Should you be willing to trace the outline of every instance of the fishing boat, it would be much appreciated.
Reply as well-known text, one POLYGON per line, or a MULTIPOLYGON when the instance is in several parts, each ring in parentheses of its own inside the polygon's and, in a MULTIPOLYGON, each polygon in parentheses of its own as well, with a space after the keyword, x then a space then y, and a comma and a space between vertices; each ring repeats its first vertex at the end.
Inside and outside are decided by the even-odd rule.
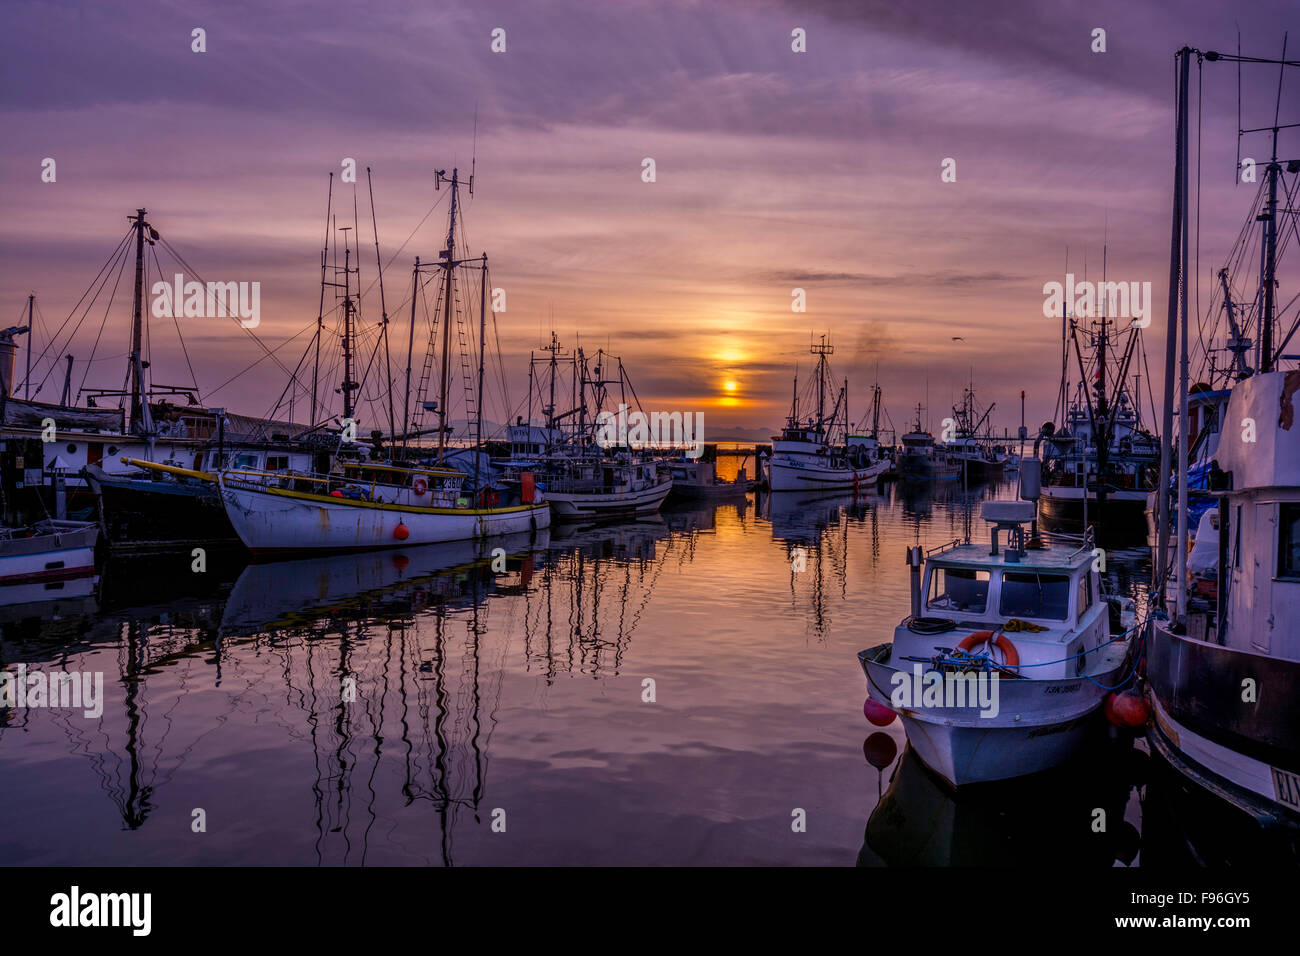
POLYGON ((99 532, 98 524, 91 522, 47 519, 22 528, 0 528, 0 585, 65 579, 93 575, 95 571, 95 547, 99 532))
POLYGON ((981 437, 980 432, 985 426, 997 403, 992 404, 979 415, 972 385, 964 388, 961 406, 953 406, 955 435, 946 442, 948 454, 958 467, 960 476, 969 484, 991 481, 1002 477, 1006 458, 1005 450, 996 450, 986 436, 981 437))
POLYGON ((834 348, 822 335, 820 343, 812 344, 810 352, 818 357, 815 379, 815 415, 801 416, 797 374, 790 414, 780 435, 773 438, 772 453, 763 463, 768 490, 772 492, 805 492, 863 488, 875 484, 889 467, 889 461, 878 454, 879 445, 874 434, 856 436, 856 442, 850 442, 847 406, 847 379, 843 384, 833 406, 827 411, 827 390, 830 378, 828 359, 834 348))
POLYGON ((651 514, 657 512, 674 487, 673 476, 669 470, 661 470, 657 461, 626 453, 613 456, 551 458, 540 481, 557 518, 571 520, 651 514))
POLYGON ((921 421, 922 406, 918 404, 914 430, 901 436, 897 465, 898 474, 906 481, 942 481, 958 479, 962 472, 960 465, 952 456, 948 447, 944 444, 936 443, 932 434, 923 428, 921 421))
POLYGON ((1103 316, 1086 328, 1073 318, 1064 318, 1061 389, 1060 393, 1061 421, 1043 424, 1036 447, 1044 461, 1042 509, 1044 521, 1053 530, 1077 534, 1091 525, 1102 544, 1124 544, 1144 540, 1147 497, 1156 486, 1160 454, 1159 439, 1146 427, 1136 395, 1138 388, 1129 386, 1129 370, 1142 359, 1141 328, 1136 322, 1117 332, 1115 320, 1103 316), (1075 361, 1089 381, 1075 383, 1071 399, 1066 344, 1073 345, 1075 361))
POLYGON ((1022 472, 1022 491, 1031 501, 985 501, 981 517, 991 524, 991 547, 955 541, 925 553, 919 546, 907 551, 912 577, 912 611, 895 630, 892 641, 862 651, 858 657, 868 680, 869 707, 901 717, 910 746, 928 767, 954 787, 1024 776, 1065 764, 1098 739, 1100 711, 1107 694, 1132 677, 1131 635, 1111 632, 1112 612, 1103 592, 1090 540, 1080 548, 1042 544, 1036 540, 1036 468, 1022 472), (1002 547, 999 532, 1010 539, 1002 547))
POLYGON ((600 350, 589 356, 582 347, 567 353, 553 331, 541 357, 531 352, 529 367, 529 424, 521 420, 508 429, 511 458, 496 463, 506 475, 517 476, 526 470, 535 476, 537 487, 544 491, 557 518, 568 521, 615 518, 657 513, 674 486, 674 475, 658 456, 674 450, 671 445, 652 448, 631 440, 631 434, 608 435, 610 422, 627 423, 630 396, 636 395, 621 359, 600 350), (537 398, 546 425, 539 427, 531 424, 532 402, 537 398), (566 394, 571 395, 569 407, 561 412, 558 402, 566 394), (611 410, 616 396, 618 411, 611 410))
MULTIPOLYGON (((1295 622, 1300 616, 1300 424, 1295 413, 1300 371, 1283 349, 1300 324, 1292 306, 1277 307, 1279 242, 1296 220, 1296 210, 1278 200, 1279 193, 1294 194, 1300 163, 1285 164, 1277 159, 1277 118, 1273 120, 1273 150, 1243 235, 1259 237, 1261 264, 1255 321, 1232 329, 1242 357, 1250 350, 1246 334, 1258 335, 1254 362, 1231 365, 1230 391, 1213 461, 1220 478, 1199 495, 1212 499, 1212 508, 1201 517, 1192 552, 1188 552, 1194 501, 1190 489, 1195 438, 1191 427, 1179 429, 1176 449, 1170 434, 1162 449, 1162 462, 1175 464, 1176 486, 1161 482, 1153 594, 1163 611, 1151 623, 1145 687, 1153 715, 1147 741, 1177 776, 1222 807, 1241 825, 1232 827, 1239 854, 1295 862, 1300 854, 1300 631, 1295 622), (1278 336, 1286 321, 1291 331, 1278 336)), ((1175 401, 1185 423, 1194 397, 1188 352, 1190 317, 1186 281, 1188 258, 1185 244, 1171 249, 1171 289, 1181 292, 1169 314, 1165 400, 1171 418, 1175 401), (1175 343, 1182 343, 1177 390, 1173 378, 1175 343)), ((1179 114, 1174 235, 1187 226, 1179 213, 1187 203, 1189 64, 1202 53, 1184 48, 1177 54, 1179 114)), ((1198 858, 1219 859, 1219 851, 1210 844, 1191 848, 1198 858)), ((1280 61, 1215 54, 1204 58, 1276 64, 1280 61)))
MULTIPOLYGON (((417 394, 417 415, 409 417, 409 372, 403 435, 392 434, 392 445, 419 430, 421 409, 437 414, 438 451, 433 460, 408 464, 367 460, 343 462, 329 473, 270 472, 265 470, 226 468, 217 475, 223 506, 240 540, 254 555, 334 551, 356 551, 440 543, 537 531, 550 526, 550 507, 529 471, 503 477, 484 469, 482 413, 486 331, 487 256, 473 257, 461 252, 458 225, 460 179, 455 169, 449 177, 441 169, 435 176, 436 186, 450 185, 447 240, 439 260, 441 327, 432 326, 417 394), (455 307, 458 269, 479 270, 477 392, 465 349, 461 350, 468 410, 472 415, 473 473, 449 467, 449 401, 452 323, 456 324, 463 344, 465 332, 461 309, 455 307), (437 401, 425 398, 438 349, 441 367, 437 401)), ((343 281, 343 422, 355 422, 354 396, 362 384, 353 380, 355 302, 353 298, 351 255, 345 238, 343 281)), ((339 459, 346 446, 364 446, 346 428, 337 435, 339 459)), ((421 265, 417 258, 412 301, 412 343, 421 265)), ((388 402, 389 414, 394 417, 394 402, 388 402)))
POLYGON ((661 464, 666 468, 672 479, 671 495, 675 498, 686 500, 718 500, 743 498, 751 488, 751 482, 742 464, 733 480, 724 480, 717 476, 716 461, 684 458, 669 459, 661 464))

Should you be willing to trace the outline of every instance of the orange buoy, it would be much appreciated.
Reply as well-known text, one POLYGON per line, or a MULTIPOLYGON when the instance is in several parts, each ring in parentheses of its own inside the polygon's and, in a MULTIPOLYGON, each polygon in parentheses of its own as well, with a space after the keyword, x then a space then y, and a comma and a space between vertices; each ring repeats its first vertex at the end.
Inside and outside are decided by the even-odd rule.
POLYGON ((404 523, 399 523, 395 528, 393 533, 395 538, 398 540, 406 540, 409 536, 409 529, 404 523))
POLYGON ((997 647, 1003 652, 1006 666, 1013 667, 1019 664, 1018 652, 1014 645, 1005 635, 996 633, 992 631, 981 631, 970 634, 958 644, 958 648, 965 651, 971 651, 976 647, 988 642, 997 647))

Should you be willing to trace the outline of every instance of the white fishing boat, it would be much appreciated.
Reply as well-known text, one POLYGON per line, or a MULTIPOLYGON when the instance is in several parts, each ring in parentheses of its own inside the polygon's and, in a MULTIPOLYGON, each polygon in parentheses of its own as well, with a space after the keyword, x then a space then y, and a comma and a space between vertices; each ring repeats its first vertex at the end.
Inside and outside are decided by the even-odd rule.
MULTIPOLYGON (((818 356, 815 384, 816 414, 803 417, 800 413, 797 375, 790 414, 780 435, 773 438, 772 455, 761 464, 769 492, 798 492, 866 489, 874 485, 890 466, 890 460, 881 456, 875 435, 858 435, 849 440, 847 414, 847 379, 842 387, 834 405, 828 412, 826 408, 826 391, 829 375, 827 356, 833 353, 833 346, 826 343, 823 335, 822 342, 811 346, 811 353, 818 356)), ((879 412, 879 387, 875 391, 876 416, 879 412)))
POLYGON ((673 475, 666 469, 660 469, 656 461, 640 460, 619 456, 614 459, 595 459, 586 463, 579 461, 568 463, 569 474, 561 474, 546 479, 543 488, 557 517, 568 520, 646 514, 657 512, 673 487, 673 475))
POLYGON ((375 465, 347 475, 318 476, 239 471, 222 471, 218 480, 227 515, 244 545, 255 554, 294 553, 317 551, 354 551, 431 544, 535 531, 550 527, 550 508, 527 480, 502 504, 498 492, 483 492, 471 499, 460 494, 466 475, 450 470, 375 465))
POLYGON ((6 584, 55 580, 91 575, 95 572, 95 547, 100 528, 96 522, 44 520, 23 528, 0 528, 0 583, 6 584))
POLYGON ((1036 546, 1036 531, 1027 542, 1024 526, 1037 518, 1034 501, 989 501, 981 516, 992 524, 992 547, 954 542, 924 555, 921 548, 908 549, 913 582, 912 613, 895 629, 893 640, 858 654, 867 679, 871 706, 896 712, 919 759, 953 786, 1019 777, 1063 765, 1097 737, 1099 712, 1107 695, 1132 676, 1129 634, 1111 634, 1109 605, 1103 596, 1090 540, 1077 550, 1066 546, 1036 546), (1007 532, 1011 541, 999 548, 998 532, 1007 532))

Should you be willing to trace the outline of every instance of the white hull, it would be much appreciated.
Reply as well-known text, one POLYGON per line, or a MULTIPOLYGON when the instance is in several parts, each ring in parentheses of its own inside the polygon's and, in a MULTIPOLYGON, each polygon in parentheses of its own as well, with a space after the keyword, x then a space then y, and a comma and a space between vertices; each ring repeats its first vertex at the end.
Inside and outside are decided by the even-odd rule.
POLYGON ((769 490, 775 492, 862 488, 875 483, 888 468, 890 463, 883 461, 876 462, 864 469, 837 468, 808 464, 795 464, 775 457, 766 462, 769 490))
POLYGON ((29 537, 13 537, 0 540, 0 583, 50 580, 93 574, 95 567, 95 546, 99 531, 98 524, 84 522, 44 522, 38 529, 38 533, 29 537))
MULTIPOLYGON (((999 680, 998 715, 985 718, 969 707, 929 707, 901 710, 900 715, 908 740, 920 759, 932 770, 955 787, 1024 776, 1061 766, 1080 753, 1095 732, 1094 719, 1111 686, 1118 684, 1126 669, 1128 642, 1112 644, 1099 663, 1100 673, 1061 680, 999 680)), ((862 659, 871 698, 894 710, 890 697, 895 670, 886 653, 881 660, 862 659)))
POLYGON ((547 497, 557 517, 569 519, 599 517, 628 514, 644 514, 657 512, 672 488, 672 480, 667 480, 637 491, 615 492, 559 492, 548 490, 547 497))
POLYGON ((414 508, 298 494, 229 481, 223 475, 219 480, 225 509, 241 541, 255 554, 324 551, 351 551, 414 546, 534 531, 550 526, 550 508, 544 503, 490 509, 414 508), (407 537, 397 538, 395 533, 400 524, 408 529, 407 537))

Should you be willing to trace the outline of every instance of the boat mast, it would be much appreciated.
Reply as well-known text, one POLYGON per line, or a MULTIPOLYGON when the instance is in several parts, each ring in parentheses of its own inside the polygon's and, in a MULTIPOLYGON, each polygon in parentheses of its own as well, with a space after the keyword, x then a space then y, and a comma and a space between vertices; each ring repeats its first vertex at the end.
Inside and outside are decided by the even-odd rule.
MULTIPOLYGON (((454 168, 450 180, 451 190, 447 247, 439 253, 445 273, 445 293, 439 404, 438 402, 439 429, 438 458, 443 458, 446 445, 450 331, 452 308, 451 304, 454 292, 454 270, 457 264, 455 257, 455 220, 457 209, 459 183, 458 169, 454 168)), ((447 178, 443 169, 435 172, 435 189, 440 188, 441 181, 447 178)))
POLYGON ((482 435, 483 413, 483 394, 485 351, 486 304, 488 260, 485 252, 482 256, 480 300, 480 332, 478 374, 476 405, 476 424, 475 485, 476 493, 482 494, 479 485, 479 470, 483 444, 482 435))
MULTIPOLYGON (((344 239, 345 250, 344 277, 344 331, 342 343, 344 366, 341 390, 343 397, 343 419, 353 419, 353 407, 352 392, 360 386, 353 381, 352 372, 353 349, 352 344, 352 330, 354 305, 350 289, 350 246, 345 234, 344 239)), ((345 232, 350 231, 353 227, 340 227, 338 231, 345 232)))
POLYGON ((312 400, 308 424, 314 427, 317 422, 319 366, 320 345, 323 334, 324 307, 328 265, 330 227, 332 220, 332 189, 333 175, 330 171, 327 201, 327 211, 324 240, 321 259, 321 271, 320 294, 317 329, 315 334, 312 385, 312 400))
POLYGON ((410 426, 410 407, 412 359, 415 327, 416 321, 416 302, 419 291, 420 257, 416 256, 413 269, 413 284, 411 300, 411 310, 408 343, 408 352, 405 370, 404 415, 403 420, 403 451, 406 452, 410 426))
POLYGON ((395 413, 393 399, 393 381, 388 331, 389 323, 384 292, 382 264, 377 229, 377 225, 370 168, 367 166, 367 178, 375 246, 381 310, 381 332, 384 344, 388 391, 388 409, 390 446, 395 437, 395 413))
POLYGON ((131 395, 130 429, 137 432, 141 431, 144 417, 143 410, 143 370, 141 353, 142 347, 144 282, 143 268, 144 264, 143 258, 145 237, 145 209, 139 208, 135 217, 130 217, 136 236, 136 258, 133 300, 132 347, 130 359, 131 395))
POLYGON ((817 426, 819 430, 823 430, 823 438, 828 437, 825 428, 825 411, 824 406, 827 371, 827 355, 833 353, 833 345, 826 344, 826 336, 822 334, 820 344, 813 344, 810 348, 810 353, 818 356, 818 403, 817 426))
POLYGON ((30 401, 31 361, 31 357, 34 334, 33 314, 35 293, 31 293, 28 297, 28 325, 27 329, 29 337, 27 341, 28 347, 26 351, 26 369, 24 387, 24 398, 30 401))
MULTIPOLYGON (((1159 507, 1157 534, 1157 562, 1153 571, 1155 599, 1161 607, 1165 605, 1164 583, 1168 574, 1168 541, 1170 530, 1170 510, 1169 477, 1172 471, 1172 441, 1175 363, 1178 329, 1179 285, 1182 273, 1183 250, 1181 222, 1185 218, 1186 158, 1188 139, 1187 125, 1190 57, 1193 51, 1185 46, 1177 52, 1178 71, 1176 140, 1167 314, 1163 410, 1162 414, 1159 507)), ((1182 570, 1175 577, 1181 584, 1182 570)))
MULTIPOLYGON (((1103 309, 1097 339, 1097 399, 1096 412, 1093 423, 1093 439, 1097 448, 1096 479, 1097 509, 1096 524, 1099 533, 1105 526, 1104 522, 1106 507, 1110 444, 1109 409, 1106 376, 1108 343, 1107 318, 1103 309)), ((1085 456, 1083 495, 1086 501, 1088 493, 1086 460, 1085 456)))

